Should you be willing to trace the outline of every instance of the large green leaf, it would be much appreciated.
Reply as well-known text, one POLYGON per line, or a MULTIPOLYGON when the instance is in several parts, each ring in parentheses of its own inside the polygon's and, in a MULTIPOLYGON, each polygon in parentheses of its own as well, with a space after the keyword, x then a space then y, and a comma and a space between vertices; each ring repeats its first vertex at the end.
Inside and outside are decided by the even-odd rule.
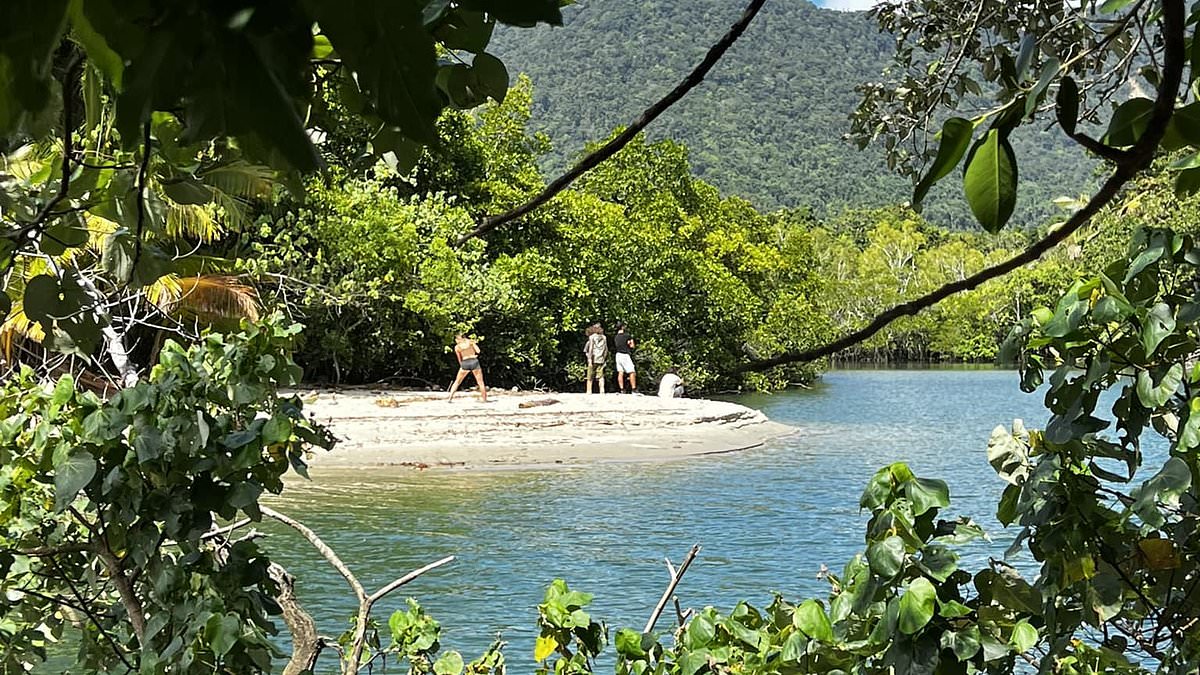
POLYGON ((1156 380, 1150 371, 1143 370, 1138 373, 1136 380, 1137 395, 1142 404, 1148 408, 1157 408, 1163 405, 1179 390, 1183 376, 1183 364, 1175 363, 1156 380))
POLYGON ((1141 339, 1144 350, 1147 357, 1154 353, 1158 346, 1176 327, 1176 322, 1170 307, 1164 303, 1157 303, 1151 308, 1143 322, 1141 333, 1141 339))
POLYGON ((959 661, 965 661, 973 657, 980 650, 980 636, 978 627, 973 625, 960 630, 943 632, 940 641, 941 648, 951 650, 959 661))
MULTIPOLYGON (((495 19, 483 12, 458 9, 445 13, 433 31, 434 36, 448 49, 463 50, 478 54, 482 53, 489 43, 495 26, 495 19)), ((425 7, 427 12, 436 3, 431 3, 425 7)))
POLYGON ((936 589, 930 581, 923 577, 919 577, 911 582, 904 594, 900 599, 898 619, 898 627, 901 632, 912 635, 922 629, 930 620, 934 614, 936 599, 936 589))
POLYGON ((976 145, 967 161, 964 177, 964 191, 969 205, 978 222, 989 232, 994 233, 999 231, 1011 216, 1016 203, 1018 174, 1015 156, 1010 144, 998 129, 991 129, 976 145))
POLYGON ((55 465, 54 481, 55 485, 55 511, 62 511, 73 502, 77 494, 94 478, 97 468, 97 464, 94 457, 84 450, 76 450, 65 457, 65 459, 55 465))
POLYGON ((940 133, 939 146, 934 160, 925 175, 915 187, 912 199, 912 208, 919 212, 925 197, 931 187, 951 172, 959 163, 969 147, 974 127, 971 121, 958 117, 952 117, 945 122, 940 133))
POLYGON ((950 501, 948 485, 943 480, 915 478, 904 484, 904 491, 912 506, 914 515, 920 515, 934 508, 943 508, 949 505, 950 501))
POLYGON ((1172 509, 1179 504, 1180 497, 1191 485, 1191 471, 1186 462, 1177 457, 1170 457, 1156 474, 1132 492, 1135 501, 1130 508, 1149 526, 1159 528, 1165 524, 1165 519, 1157 506, 1161 503, 1172 509))
POLYGON ((1021 620, 1014 625, 1010 640, 1010 644, 1015 648, 1018 653, 1023 653, 1028 651, 1034 647, 1038 641, 1038 630, 1025 620, 1021 620))
POLYGON ((1056 97, 1056 118, 1061 128, 1068 134, 1075 134, 1079 111, 1079 89, 1075 81, 1069 77, 1064 77, 1061 82, 1056 97))
POLYGON ((1120 147, 1133 145, 1146 129, 1153 112, 1154 101, 1147 98, 1135 98, 1122 103, 1114 112, 1111 118, 1104 142, 1113 146, 1120 147))
POLYGON ((793 617, 793 625, 807 636, 812 639, 827 643, 833 642, 834 637, 831 623, 822 605, 817 600, 807 599, 795 611, 793 617))
POLYGON ((866 556, 872 572, 886 579, 892 578, 902 569, 906 550, 904 542, 901 537, 893 535, 886 538, 882 541, 870 544, 867 549, 866 556))
POLYGON ((96 31, 86 13, 84 0, 70 0, 69 15, 73 33, 83 46, 91 63, 106 76, 117 91, 121 90, 124 71, 124 60, 109 45, 105 37, 96 31))

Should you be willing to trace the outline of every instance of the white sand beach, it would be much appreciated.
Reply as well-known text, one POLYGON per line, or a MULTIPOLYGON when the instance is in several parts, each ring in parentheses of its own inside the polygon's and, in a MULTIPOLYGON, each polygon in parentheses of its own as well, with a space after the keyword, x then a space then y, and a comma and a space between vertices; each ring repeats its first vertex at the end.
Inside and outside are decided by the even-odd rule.
POLYGON ((315 470, 391 466, 421 469, 535 466, 614 461, 658 460, 747 449, 796 431, 793 427, 770 421, 763 413, 733 403, 701 399, 668 399, 634 395, 489 391, 490 402, 482 403, 474 392, 461 393, 453 402, 446 402, 444 393, 356 389, 304 391, 305 410, 334 433, 340 441, 332 452, 319 451, 310 461, 315 470))

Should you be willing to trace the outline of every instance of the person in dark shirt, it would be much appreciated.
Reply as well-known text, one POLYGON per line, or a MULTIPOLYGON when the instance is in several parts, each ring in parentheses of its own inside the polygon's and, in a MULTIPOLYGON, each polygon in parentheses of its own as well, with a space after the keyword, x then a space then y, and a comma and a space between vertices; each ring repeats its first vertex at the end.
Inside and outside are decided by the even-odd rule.
POLYGON ((630 393, 636 393, 636 369, 632 357, 632 351, 636 345, 634 339, 627 331, 626 323, 620 322, 617 326, 617 332, 614 337, 615 356, 618 382, 618 392, 625 393, 625 375, 628 374, 630 393))

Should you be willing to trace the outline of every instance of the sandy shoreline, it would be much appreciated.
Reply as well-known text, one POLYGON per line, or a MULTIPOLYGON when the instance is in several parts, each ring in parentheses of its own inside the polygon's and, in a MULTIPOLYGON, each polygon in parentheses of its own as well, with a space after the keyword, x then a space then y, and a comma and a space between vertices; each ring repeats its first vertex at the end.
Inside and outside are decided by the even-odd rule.
POLYGON ((573 465, 603 461, 660 460, 741 450, 796 432, 795 428, 770 421, 763 413, 733 403, 700 399, 660 399, 654 396, 607 395, 497 391, 488 392, 492 401, 484 405, 472 391, 446 403, 444 394, 429 392, 358 390, 301 392, 306 412, 330 429, 340 441, 332 452, 318 451, 309 463, 316 471, 370 467, 467 468, 573 465))

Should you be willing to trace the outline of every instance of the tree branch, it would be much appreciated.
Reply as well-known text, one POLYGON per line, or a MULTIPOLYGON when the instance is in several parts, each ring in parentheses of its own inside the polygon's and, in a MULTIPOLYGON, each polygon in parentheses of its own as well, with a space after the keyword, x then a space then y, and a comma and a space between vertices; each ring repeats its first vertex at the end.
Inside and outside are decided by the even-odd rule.
POLYGON ((700 550, 700 544, 694 544, 689 551, 685 558, 677 569, 672 569, 668 560, 668 568, 671 575, 671 580, 647 622, 642 633, 651 632, 666 606, 668 601, 677 587, 684 574, 700 550))
POLYGON ((385 596, 398 588, 412 581, 424 573, 449 563, 455 560, 455 556, 451 555, 412 571, 388 584, 373 594, 367 599, 369 603, 373 604, 377 602, 385 596))
POLYGON ((268 507, 260 505, 260 509, 263 514, 280 522, 290 527, 298 532, 315 547, 320 554, 345 578, 353 591, 357 600, 361 603, 369 599, 361 584, 345 564, 332 549, 321 540, 310 528, 295 520, 268 507))
POLYGON ((148 119, 143 125, 143 147, 141 160, 138 172, 137 189, 138 194, 135 251, 132 265, 136 268, 142 253, 142 241, 146 212, 146 190, 148 178, 148 171, 151 152, 151 123, 148 119))
POLYGON ((1184 45, 1184 9, 1182 0, 1163 0, 1164 67, 1162 80, 1146 130, 1133 147, 1119 159, 1113 172, 1091 199, 1064 224, 1014 257, 960 281, 949 283, 919 298, 893 307, 878 315, 864 327, 834 341, 813 349, 782 354, 771 358, 751 361, 734 369, 733 374, 764 370, 787 363, 806 362, 831 355, 868 339, 899 318, 913 315, 956 293, 976 288, 985 282, 1004 275, 1023 265, 1033 262, 1087 224, 1093 216, 1113 200, 1125 184, 1151 164, 1173 113, 1184 66, 1187 61, 1184 45))
POLYGON ((480 237, 535 210, 572 184, 578 178, 615 154, 658 117, 703 81, 707 74, 741 36, 767 0, 751 0, 737 22, 733 24, 725 35, 709 49, 704 58, 680 83, 665 96, 650 106, 624 131, 598 149, 587 155, 568 171, 552 182, 540 193, 527 202, 505 213, 487 218, 475 229, 459 238, 454 245, 461 246, 473 238, 480 237))

